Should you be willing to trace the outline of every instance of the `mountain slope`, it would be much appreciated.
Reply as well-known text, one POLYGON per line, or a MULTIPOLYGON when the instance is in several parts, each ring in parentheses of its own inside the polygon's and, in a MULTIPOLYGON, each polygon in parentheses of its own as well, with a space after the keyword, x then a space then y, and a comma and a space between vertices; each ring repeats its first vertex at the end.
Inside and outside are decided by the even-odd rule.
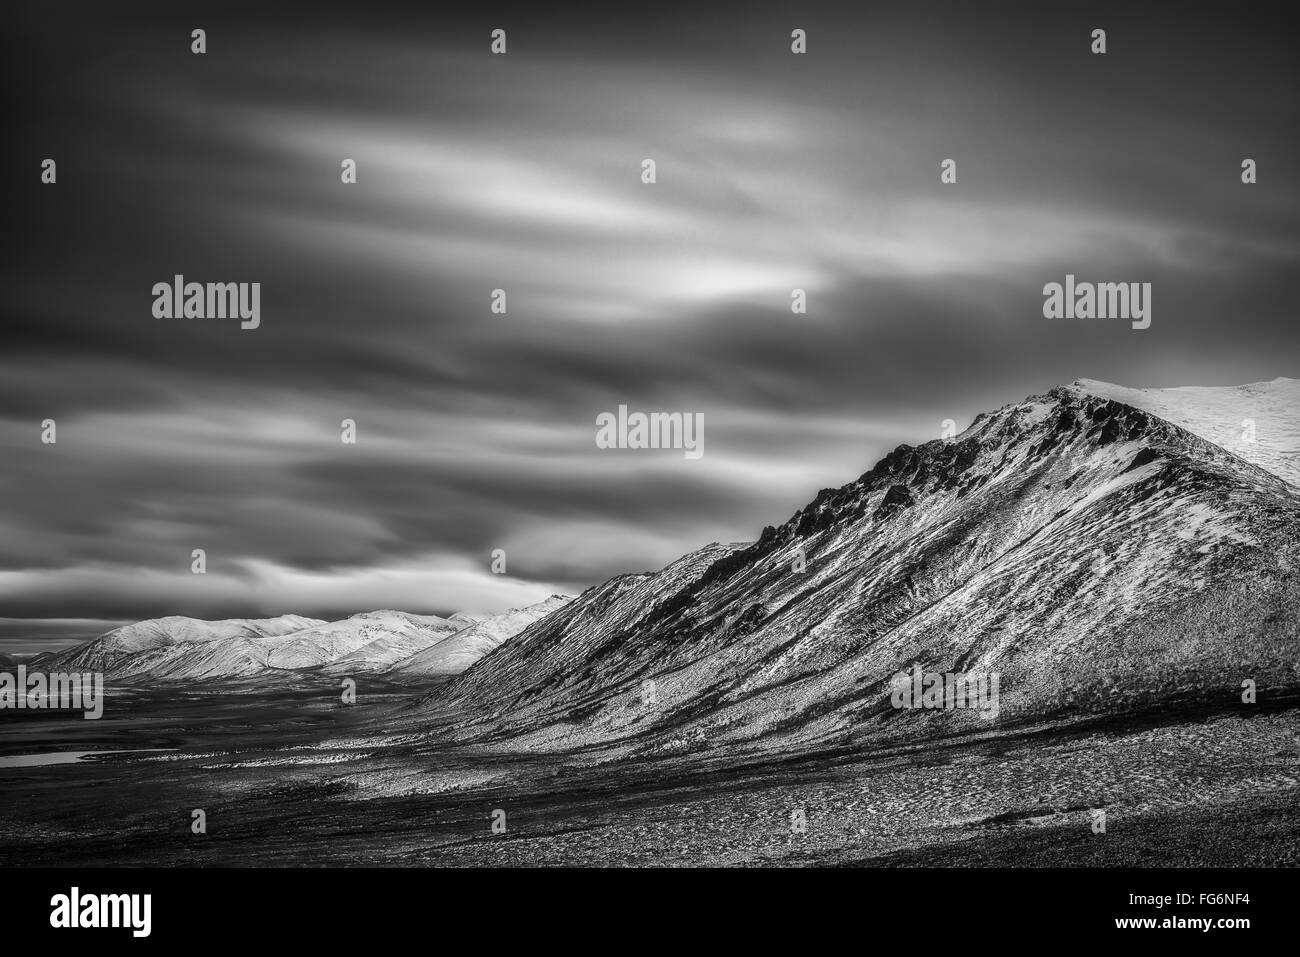
POLYGON ((394 664, 390 671, 391 676, 399 678, 420 678, 459 674, 529 625, 562 607, 572 599, 568 596, 552 595, 548 599, 520 609, 511 609, 501 614, 475 621, 444 639, 394 664))
POLYGON ((178 617, 148 620, 117 628, 89 642, 42 662, 47 670, 103 671, 117 678, 169 681, 244 678, 318 670, 334 675, 382 672, 401 665, 394 676, 413 681, 459 673, 530 623, 561 607, 569 598, 556 595, 534 605, 492 616, 458 613, 446 618, 386 610, 363 613, 333 622, 288 615, 273 619, 207 621, 178 617))
POLYGON ((464 714, 457 733, 476 738, 511 737, 513 747, 544 749, 615 743, 648 753, 725 746, 738 751, 831 746, 986 725, 970 711, 897 710, 890 705, 890 678, 914 663, 936 672, 999 672, 1002 721, 1091 708, 1154 708, 1192 692, 1237 699, 1242 678, 1294 686, 1300 612, 1300 489, 1175 424, 1075 384, 981 416, 957 439, 896 448, 853 484, 822 491, 810 505, 751 545, 710 545, 653 574, 619 577, 584 593, 426 700, 426 705, 464 714))
POLYGON ((1072 387, 1084 393, 1112 399, 1156 415, 1228 450, 1248 461, 1278 475, 1294 485, 1300 486, 1300 379, 1278 378, 1273 380, 1231 387, 1181 387, 1162 389, 1132 389, 1094 380, 1080 379, 1072 387))
POLYGON ((296 670, 346 661, 359 668, 370 661, 387 664, 398 659, 408 647, 418 650, 455 631, 457 627, 446 619, 436 616, 422 616, 389 610, 360 613, 339 621, 324 623, 296 632, 280 640, 266 643, 266 666, 273 669, 296 670))
POLYGON ((234 619, 207 621, 180 616, 152 619, 121 626, 87 643, 55 656, 44 665, 50 670, 91 671, 138 673, 157 667, 174 671, 174 665, 194 655, 196 661, 196 675, 215 673, 245 674, 256 670, 265 657, 258 649, 260 641, 290 634, 325 624, 322 620, 293 615, 266 619, 234 619), (215 642, 222 647, 202 647, 215 642))
POLYGON ((208 622, 185 618, 167 618, 144 621, 116 629, 45 664, 49 670, 101 670, 117 678, 172 680, 250 678, 326 667, 344 673, 379 670, 464 628, 463 622, 386 610, 363 613, 333 623, 296 616, 254 621, 236 620, 208 622))

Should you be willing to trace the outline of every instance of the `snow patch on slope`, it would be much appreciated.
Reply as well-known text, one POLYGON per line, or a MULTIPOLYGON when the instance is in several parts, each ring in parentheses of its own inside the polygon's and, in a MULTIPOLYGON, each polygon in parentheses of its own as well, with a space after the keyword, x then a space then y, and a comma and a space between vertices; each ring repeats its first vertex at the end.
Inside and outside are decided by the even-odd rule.
POLYGON ((1282 478, 1293 485, 1300 486, 1300 379, 1279 377, 1273 380, 1230 387, 1189 387, 1134 389, 1089 379, 1077 379, 1072 386, 1077 391, 1123 403, 1155 415, 1227 450, 1241 458, 1282 478), (1254 422, 1253 441, 1248 426, 1254 422))
POLYGON ((572 601, 569 596, 553 595, 544 601, 519 609, 511 609, 499 615, 486 617, 472 623, 433 645, 397 663, 392 670, 394 674, 405 677, 450 675, 459 674, 500 645, 532 624, 572 601))

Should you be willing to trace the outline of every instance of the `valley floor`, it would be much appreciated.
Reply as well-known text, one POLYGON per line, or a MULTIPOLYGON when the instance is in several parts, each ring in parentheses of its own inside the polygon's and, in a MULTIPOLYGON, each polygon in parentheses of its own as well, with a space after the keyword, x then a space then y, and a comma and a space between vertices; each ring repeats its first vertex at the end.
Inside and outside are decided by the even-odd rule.
POLYGON ((440 866, 621 865, 1112 866, 1285 866, 1300 862, 1300 709, 1243 714, 1186 714, 1020 731, 978 741, 939 741, 912 748, 749 761, 738 766, 698 756, 655 762, 599 762, 591 755, 513 755, 438 744, 438 738, 411 732, 410 692, 396 686, 367 693, 367 708, 342 706, 334 690, 304 686, 277 690, 119 692, 99 722, 53 713, 5 713, 0 744, 0 866, 180 865, 187 866, 435 865, 440 866), (190 831, 195 809, 206 814, 206 835, 190 831), (53 752, 102 752, 46 764, 53 752))

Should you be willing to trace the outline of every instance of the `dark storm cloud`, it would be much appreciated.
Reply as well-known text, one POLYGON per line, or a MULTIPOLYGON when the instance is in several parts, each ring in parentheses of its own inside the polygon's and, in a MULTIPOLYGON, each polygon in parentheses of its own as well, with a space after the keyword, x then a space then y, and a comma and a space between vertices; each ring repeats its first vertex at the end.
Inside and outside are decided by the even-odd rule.
POLYGON ((327 617, 390 604, 413 611, 487 610, 660 565, 706 541, 748 539, 828 486, 851 480, 895 443, 934 438, 944 418, 958 419, 1084 375, 1133 385, 1216 384, 1294 374, 1293 270, 1297 255, 1296 69, 1283 6, 1186 11, 1085 5, 795 7, 694 10, 658 5, 626 15, 499 8, 480 18, 330 9, 287 17, 237 11, 24 17, 11 36, 6 102, 15 116, 0 383, 0 605, 2 634, 47 634, 21 620, 299 612, 327 617), (1137 334, 1120 324, 1055 324, 1041 319, 1042 285, 1065 276, 1153 282, 1154 325, 1137 334), (597 450, 594 417, 619 406, 704 413, 705 457, 597 450), (263 326, 245 333, 234 322, 154 319, 150 287, 179 272, 189 279, 262 282, 263 326), (59 185, 40 187, 33 172, 46 154, 59 159, 59 185), (510 54, 487 56, 487 32, 508 28, 510 54), (188 54, 189 29, 208 26, 209 54, 188 54), (809 30, 809 55, 787 53, 792 26, 809 30), (1241 157, 1260 161, 1260 185, 1240 185, 1241 157), (1088 54, 1092 27, 1107 27, 1111 53, 1088 54), (489 290, 508 290, 509 316, 488 313, 489 290), (939 185, 939 160, 958 160, 958 185, 939 185), (59 444, 39 445, 39 422, 58 419, 59 444), (496 547, 509 554, 509 577, 486 571, 496 547), (194 547, 209 551, 209 575, 189 574, 194 547), (339 184, 341 158, 358 161, 358 185, 339 184), (808 290, 809 315, 789 313, 793 287, 808 290), (359 444, 339 443, 341 419, 358 421, 359 444), (657 159, 659 183, 640 184, 642 158, 657 159))

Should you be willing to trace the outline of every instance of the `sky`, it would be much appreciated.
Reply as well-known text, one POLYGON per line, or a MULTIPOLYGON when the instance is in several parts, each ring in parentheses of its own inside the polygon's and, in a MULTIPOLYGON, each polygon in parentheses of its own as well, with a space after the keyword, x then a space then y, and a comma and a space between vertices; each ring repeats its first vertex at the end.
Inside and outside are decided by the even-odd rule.
POLYGON ((301 614, 330 619, 384 607, 422 613, 494 612, 662 565, 711 541, 749 541, 827 488, 850 482, 896 445, 938 439, 941 427, 1084 376, 1134 387, 1230 384, 1299 375, 1294 287, 1300 240, 1297 37, 1284 4, 1153 5, 1043 4, 642 5, 628 14, 598 4, 438 7, 415 13, 377 3, 310 7, 275 16, 250 5, 52 5, 12 10, 4 38, 5 202, 0 397, 0 652, 62 646, 126 621, 173 614, 212 618, 301 614), (1070 273, 1090 281, 1151 282, 1152 325, 1043 318, 1043 286, 1070 273), (155 317, 151 288, 178 273, 192 281, 261 282, 261 323, 155 317), (706 454, 596 447, 596 417, 619 407, 703 415, 706 454), (506 29, 507 54, 490 54, 492 29, 506 29), (792 29, 807 30, 807 54, 790 53, 792 29), (507 314, 490 311, 492 289, 507 290, 507 314), (1257 161, 1258 183, 1240 182, 1244 157, 1257 161), (191 53, 193 28, 207 30, 207 53, 191 53), (193 548, 207 552, 207 574, 191 573, 193 548), (342 419, 357 422, 356 444, 340 442, 342 419), (357 183, 340 182, 343 159, 356 160, 357 183), (40 182, 44 158, 57 160, 56 183, 40 182), (1107 53, 1090 52, 1096 27, 1107 30, 1107 53), (790 311, 794 288, 806 291, 807 314, 790 311), (943 160, 956 160, 956 183, 940 182, 943 160), (43 420, 56 420, 57 442, 41 442, 43 420), (657 182, 642 183, 643 159, 655 159, 657 182), (506 574, 491 571, 493 550, 505 550, 506 574))

